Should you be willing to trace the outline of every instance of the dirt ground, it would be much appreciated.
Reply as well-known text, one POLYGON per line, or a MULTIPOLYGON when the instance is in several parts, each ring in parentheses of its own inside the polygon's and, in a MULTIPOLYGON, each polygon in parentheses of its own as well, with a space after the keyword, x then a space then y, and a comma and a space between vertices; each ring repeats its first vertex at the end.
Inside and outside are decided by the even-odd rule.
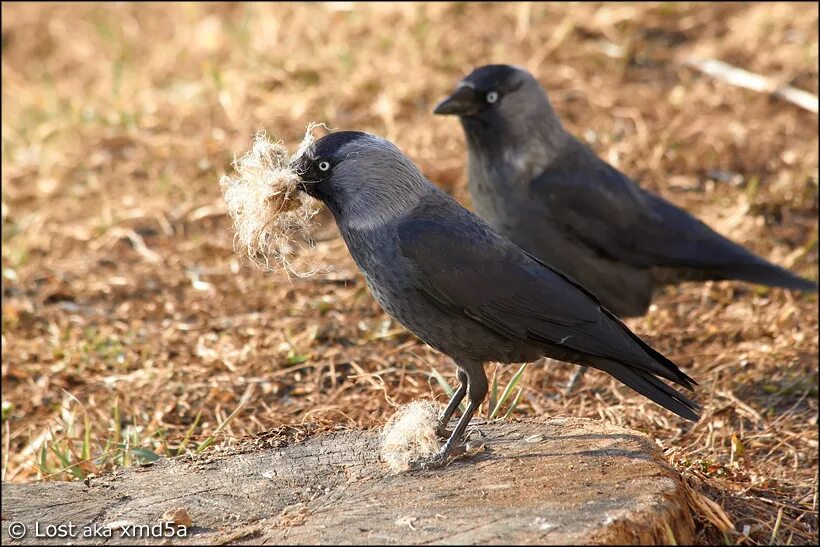
MULTIPOLYGON (((233 251, 232 234, 217 181, 260 128, 296 147, 309 121, 373 132, 392 140, 418 163, 427 176, 468 206, 463 132, 454 119, 431 116, 432 107, 475 65, 504 61, 526 66, 541 80, 566 125, 610 162, 762 256, 816 280, 818 266, 818 115, 775 97, 713 80, 686 65, 689 57, 716 58, 816 95, 818 91, 818 9, 816 4, 373 4, 333 2, 306 5, 136 4, 2 5, 2 409, 4 481, 73 480, 153 458, 195 451, 288 424, 317 423, 325 427, 378 426, 402 403, 417 398, 446 398, 431 370, 454 381, 452 364, 386 317, 372 298, 326 215, 310 257, 326 272, 304 279, 262 272, 233 251)), ((595 417, 651 434, 692 486, 701 543, 818 542, 818 296, 721 281, 667 288, 645 318, 629 320, 628 325, 699 381, 703 419, 688 424, 603 375, 590 372, 578 394, 564 398, 559 392, 574 368, 533 363, 523 376, 524 395, 513 415, 562 415, 595 417)), ((518 367, 498 370, 503 385, 518 367)))

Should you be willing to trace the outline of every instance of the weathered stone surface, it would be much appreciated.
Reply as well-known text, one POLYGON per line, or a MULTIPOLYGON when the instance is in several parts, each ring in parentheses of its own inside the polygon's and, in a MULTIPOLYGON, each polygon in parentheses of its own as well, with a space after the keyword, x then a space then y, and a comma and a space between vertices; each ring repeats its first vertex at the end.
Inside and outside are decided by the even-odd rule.
MULTIPOLYGON (((3 484, 2 539, 8 541, 11 522, 23 522, 30 532, 22 542, 45 542, 33 536, 35 521, 43 532, 47 524, 75 524, 74 542, 116 543, 136 540, 122 537, 122 526, 158 524, 167 509, 185 508, 193 522, 187 540, 199 543, 360 543, 383 544, 410 543, 537 543, 558 544, 645 543, 692 542, 694 527, 680 478, 666 462, 656 445, 642 434, 600 422, 573 418, 481 424, 486 451, 438 470, 390 475, 380 460, 377 433, 357 431, 320 434, 282 448, 212 454, 203 460, 168 460, 83 483, 3 484), (84 525, 118 523, 110 538, 82 538, 84 525)), ((148 539, 143 534, 139 543, 167 543, 167 538, 148 539)))

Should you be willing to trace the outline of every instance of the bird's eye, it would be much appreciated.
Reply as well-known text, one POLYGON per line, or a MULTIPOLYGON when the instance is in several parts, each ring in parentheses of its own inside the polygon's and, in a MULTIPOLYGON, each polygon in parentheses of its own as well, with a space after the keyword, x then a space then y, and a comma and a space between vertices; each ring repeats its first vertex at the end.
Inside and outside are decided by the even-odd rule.
POLYGON ((318 167, 320 171, 326 172, 331 168, 330 163, 327 161, 323 161, 318 164, 318 167))
POLYGON ((486 98, 487 103, 492 104, 498 101, 498 93, 495 91, 491 91, 487 93, 486 98))

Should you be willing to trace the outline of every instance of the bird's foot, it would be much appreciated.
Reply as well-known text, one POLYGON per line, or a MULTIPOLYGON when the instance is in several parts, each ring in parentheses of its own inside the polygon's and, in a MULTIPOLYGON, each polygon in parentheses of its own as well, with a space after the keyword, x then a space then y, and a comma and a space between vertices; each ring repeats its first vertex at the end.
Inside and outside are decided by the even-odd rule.
MULTIPOLYGON (((442 422, 438 422, 435 432, 438 437, 444 439, 449 439, 452 432, 446 428, 446 427, 442 422)), ((486 436, 478 427, 474 426, 467 431, 465 435, 465 439, 468 439, 473 436, 477 434, 478 438, 485 438, 486 436)), ((487 423, 486 421, 481 423, 487 423)))
POLYGON ((448 448, 446 445, 436 453, 428 458, 415 462, 411 468, 414 470, 422 470, 437 469, 445 466, 465 452, 466 448, 462 443, 448 448))
MULTIPOLYGON (((436 454, 428 458, 413 463, 410 470, 429 470, 444 467, 456 460, 483 452, 485 447, 483 443, 476 443, 468 440, 467 442, 454 445, 450 447, 445 446, 436 454)), ((473 433, 477 432, 483 439, 484 435, 476 427, 474 430, 467 433, 466 437, 469 438, 473 433)))

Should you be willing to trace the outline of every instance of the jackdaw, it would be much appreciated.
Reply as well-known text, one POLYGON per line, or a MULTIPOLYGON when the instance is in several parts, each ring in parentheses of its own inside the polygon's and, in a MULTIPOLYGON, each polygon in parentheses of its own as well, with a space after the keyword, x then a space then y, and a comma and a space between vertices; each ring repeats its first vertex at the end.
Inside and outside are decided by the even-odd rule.
POLYGON ((458 115, 466 136, 468 152, 468 186, 477 214, 520 247, 568 275, 595 294, 608 309, 622 317, 641 316, 648 310, 654 287, 677 282, 730 279, 806 291, 817 291, 816 282, 798 277, 725 238, 682 209, 651 192, 645 191, 565 130, 538 81, 525 69, 508 65, 488 65, 476 69, 459 84, 455 92, 435 107, 434 114, 458 115))
POLYGON ((309 148, 292 163, 301 180, 301 190, 323 202, 332 213, 352 257, 363 274, 368 287, 383 309, 427 344, 451 357, 457 366, 460 385, 439 420, 439 433, 446 436, 445 427, 466 394, 469 405, 440 451, 424 467, 444 464, 488 391, 484 362, 530 362, 543 356, 603 370, 641 394, 684 418, 697 421, 697 404, 662 381, 661 377, 691 390, 696 383, 672 362, 640 339, 586 289, 546 263, 526 253, 425 178, 411 160, 392 143, 364 132, 345 131, 328 134, 309 148))
MULTIPOLYGON (((730 279, 806 291, 817 291, 816 283, 792 274, 725 238, 682 209, 651 192, 645 191, 565 130, 538 81, 525 69, 508 65, 487 65, 476 69, 460 83, 454 93, 435 106, 434 114, 458 115, 466 136, 468 152, 468 187, 477 213, 521 248, 575 279, 599 298, 606 307, 620 317, 640 316, 647 312, 655 287, 679 282, 730 279)), ((571 379, 566 390, 571 393, 583 374, 583 367, 571 379)))

